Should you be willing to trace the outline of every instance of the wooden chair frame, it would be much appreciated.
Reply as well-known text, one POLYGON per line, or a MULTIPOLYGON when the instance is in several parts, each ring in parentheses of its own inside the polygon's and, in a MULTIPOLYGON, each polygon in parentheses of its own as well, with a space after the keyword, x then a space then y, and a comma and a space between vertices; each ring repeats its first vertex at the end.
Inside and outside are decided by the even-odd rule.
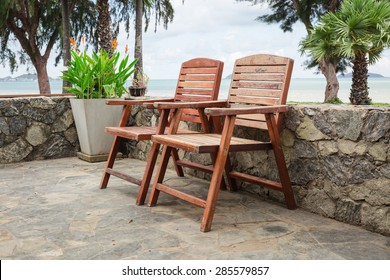
MULTIPOLYGON (((142 181, 130 175, 113 169, 114 164, 119 148, 120 144, 123 139, 140 140, 151 140, 152 135, 166 133, 170 124, 170 116, 173 114, 169 111, 160 111, 160 117, 157 127, 126 127, 131 111, 133 105, 143 105, 153 108, 152 103, 159 101, 171 101, 175 103, 179 103, 185 101, 205 101, 216 104, 221 103, 217 101, 223 69, 223 62, 217 60, 205 58, 195 58, 183 63, 181 67, 174 98, 168 99, 107 100, 106 105, 118 105, 123 106, 123 112, 118 127, 107 127, 104 132, 114 135, 114 139, 100 184, 100 189, 106 189, 111 175, 118 177, 139 186, 139 190, 136 202, 137 205, 142 205, 145 201, 160 147, 159 143, 153 143, 148 158, 142 181)), ((190 108, 184 111, 180 119, 185 121, 202 122, 197 112, 190 108)), ((175 168, 178 176, 185 176, 182 167, 176 162, 180 160, 176 150, 172 150, 171 155, 173 159, 175 168)), ((194 133, 193 131, 185 130, 179 130, 179 133, 194 133)))
MULTIPOLYGON (((285 105, 293 67, 293 60, 288 58, 270 55, 254 55, 237 60, 234 68, 228 101, 225 101, 225 108, 212 108, 211 104, 207 108, 198 103, 199 113, 204 120, 205 131, 210 131, 208 121, 220 117, 224 117, 224 124, 221 133, 209 133, 193 135, 180 135, 176 134, 181 112, 185 106, 192 106, 191 104, 155 103, 155 107, 164 111, 174 110, 174 115, 168 135, 156 135, 152 137, 152 142, 164 145, 162 156, 158 169, 149 200, 149 206, 155 206, 160 192, 170 194, 193 204, 205 208, 201 224, 201 231, 205 232, 210 231, 218 196, 224 173, 226 174, 230 185, 234 188, 236 179, 248 182, 283 192, 288 209, 297 209, 280 140, 281 117, 289 108, 285 105), (163 183, 170 153, 176 149, 183 149, 189 152, 200 153, 216 153, 207 199, 198 198, 175 189, 163 183), (229 160, 229 153, 233 152, 263 150, 272 149, 274 153, 279 175, 280 183, 232 170, 229 160), (269 141, 265 142, 234 137, 233 132, 235 125, 250 127, 268 131, 269 141)), ((205 167, 204 171, 211 170, 205 167)), ((203 169, 199 164, 198 168, 203 169)))

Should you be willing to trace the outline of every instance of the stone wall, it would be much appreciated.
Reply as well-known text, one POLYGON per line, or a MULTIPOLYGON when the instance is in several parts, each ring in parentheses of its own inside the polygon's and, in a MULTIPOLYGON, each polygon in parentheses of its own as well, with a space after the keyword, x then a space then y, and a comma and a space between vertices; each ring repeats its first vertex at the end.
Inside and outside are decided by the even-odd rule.
POLYGON ((69 98, 65 97, 24 97, 20 98, 6 98, 0 99, 0 163, 10 163, 14 162, 75 156, 79 148, 72 112, 70 107, 69 98))
MULTIPOLYGON (((390 236, 390 107, 335 105, 322 105, 291 105, 286 117, 282 131, 282 142, 296 198, 299 206, 309 211, 344 222, 360 226, 390 236)), ((74 156, 79 149, 73 118, 68 98, 64 97, 36 97, 26 98, 0 99, 0 163, 4 163, 74 156)), ((232 154, 232 161, 236 169, 242 170, 271 179, 278 179, 272 152, 254 152, 232 154)), ((128 125, 156 125, 158 118, 158 111, 134 106, 128 125)), ((149 141, 129 141, 122 146, 122 152, 132 157, 146 160, 151 146, 149 141)), ((283 202, 282 193, 243 183, 242 189, 259 195, 265 199, 283 202)), ((262 139, 266 136, 260 135, 256 130, 239 128, 236 134, 262 139)), ((201 163, 210 163, 209 155, 183 154, 182 156, 201 163)), ((186 170, 192 175, 209 180, 210 175, 198 171, 186 170)))
MULTIPOLYGON (((389 147, 390 133, 390 108, 384 107, 340 105, 322 105, 291 105, 289 111, 286 115, 284 126, 281 133, 283 146, 296 198, 299 206, 309 211, 347 223, 360 226, 390 236, 390 151, 389 147)), ((232 155, 232 162, 238 170, 245 170, 250 173, 263 176, 270 179, 278 179, 272 152, 261 151, 253 153, 238 153, 232 155)), ((136 125, 148 125, 155 124, 157 118, 155 112, 138 108, 133 108, 131 124, 136 125)), ((258 194, 264 198, 284 202, 281 193, 244 183, 240 185, 243 190, 258 194)), ((146 141, 135 142, 131 141, 127 146, 129 156, 145 160, 151 145, 146 141)), ((203 163, 210 163, 209 155, 184 154, 186 158, 203 163)), ((254 130, 244 128, 236 131, 238 135, 245 135, 262 139, 265 135, 260 135, 254 130)), ((208 180, 211 176, 198 171, 186 170, 191 174, 208 180)))

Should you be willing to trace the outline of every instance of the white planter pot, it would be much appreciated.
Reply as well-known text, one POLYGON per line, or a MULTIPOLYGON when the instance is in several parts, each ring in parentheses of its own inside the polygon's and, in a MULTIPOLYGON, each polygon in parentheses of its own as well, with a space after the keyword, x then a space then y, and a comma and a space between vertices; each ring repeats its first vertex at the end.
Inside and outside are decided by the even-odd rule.
POLYGON ((109 106, 105 104, 105 99, 70 99, 71 106, 74 118, 80 146, 81 152, 86 155, 90 156, 101 155, 105 155, 109 153, 113 140, 113 136, 105 133, 103 128, 111 126, 118 126, 122 110, 122 106, 109 106))

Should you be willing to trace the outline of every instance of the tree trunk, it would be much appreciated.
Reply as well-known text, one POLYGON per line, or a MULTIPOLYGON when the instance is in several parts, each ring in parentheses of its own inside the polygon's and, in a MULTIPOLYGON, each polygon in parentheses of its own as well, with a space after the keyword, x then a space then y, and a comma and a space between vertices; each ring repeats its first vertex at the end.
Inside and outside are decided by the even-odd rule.
MULTIPOLYGON (((70 47, 70 22, 69 5, 68 0, 61 0, 62 8, 62 16, 63 38, 63 61, 64 71, 66 71, 68 65, 70 60, 71 60, 70 47)), ((62 94, 63 93, 67 93, 67 92, 64 87, 69 87, 72 85, 67 81, 63 80, 62 94)))
POLYGON ((337 77, 336 69, 337 65, 333 63, 325 61, 324 59, 319 62, 320 69, 326 79, 325 97, 324 102, 329 102, 338 98, 339 84, 337 77))
POLYGON ((40 94, 51 94, 51 90, 49 81, 49 77, 47 71, 47 62, 45 61, 39 61, 34 65, 35 67, 37 72, 38 82, 40 94))
POLYGON ((137 63, 135 64, 135 68, 133 82, 133 86, 137 86, 141 81, 142 83, 143 71, 143 62, 142 57, 143 59, 142 48, 142 31, 143 4, 143 0, 136 0, 136 14, 135 35, 135 39, 134 58, 137 59, 137 63))
POLYGON ((354 105, 367 105, 371 103, 371 99, 368 96, 369 92, 368 91, 368 66, 366 58, 364 55, 356 55, 353 62, 352 81, 350 96, 350 102, 354 105))
POLYGON ((111 21, 108 0, 98 0, 97 2, 98 16, 98 22, 99 20, 98 28, 99 44, 100 48, 107 51, 107 53, 112 54, 113 50, 112 46, 112 42, 113 38, 111 28, 111 21))

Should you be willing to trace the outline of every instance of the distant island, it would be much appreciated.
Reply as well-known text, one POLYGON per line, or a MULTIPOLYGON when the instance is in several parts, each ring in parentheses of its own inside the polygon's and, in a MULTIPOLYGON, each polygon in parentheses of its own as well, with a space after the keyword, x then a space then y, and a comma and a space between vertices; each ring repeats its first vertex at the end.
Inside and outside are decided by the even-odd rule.
MULTIPOLYGON (((385 76, 381 75, 382 74, 372 73, 368 73, 369 77, 374 78, 385 78, 385 76)), ((350 78, 352 77, 352 73, 346 73, 348 74, 341 75, 341 74, 336 77, 340 78, 350 78)))
MULTIPOLYGON (((15 77, 8 76, 3 78, 0 78, 0 82, 26 82, 37 81, 38 79, 36 74, 25 74, 15 77)), ((49 77, 49 80, 58 80, 57 78, 53 78, 49 77)))

